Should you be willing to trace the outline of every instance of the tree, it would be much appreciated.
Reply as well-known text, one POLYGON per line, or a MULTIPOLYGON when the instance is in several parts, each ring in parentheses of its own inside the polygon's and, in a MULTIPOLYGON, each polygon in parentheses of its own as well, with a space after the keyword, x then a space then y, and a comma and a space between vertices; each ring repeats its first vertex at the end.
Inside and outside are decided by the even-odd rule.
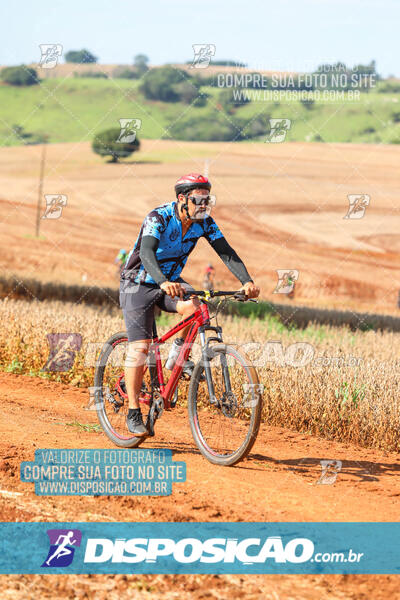
POLYGON ((186 72, 169 66, 151 69, 144 79, 140 89, 147 99, 154 100, 158 100, 166 102, 177 102, 181 99, 179 93, 176 89, 176 85, 190 79, 186 72))
POLYGON ((218 111, 211 120, 210 115, 203 115, 181 119, 174 123, 170 130, 171 135, 173 139, 203 141, 234 141, 243 139, 241 129, 243 122, 236 122, 233 118, 227 119, 218 111))
POLYGON ((95 78, 99 79, 100 78, 107 79, 109 78, 108 74, 101 71, 88 71, 84 70, 86 71, 75 72, 77 71, 74 72, 74 77, 79 78, 95 78))
POLYGON ((207 105, 208 99, 210 95, 204 92, 199 91, 198 95, 194 101, 192 102, 192 106, 197 107, 203 107, 207 105))
POLYGON ((127 143, 122 143, 117 141, 120 136, 121 132, 119 128, 111 128, 97 134, 94 138, 92 144, 92 150, 101 156, 111 156, 111 160, 108 162, 117 162, 121 158, 125 158, 129 156, 134 152, 139 150, 140 146, 140 142, 136 137, 133 142, 127 143))
POLYGON ((11 85, 20 86, 28 86, 38 84, 40 80, 35 69, 23 65, 19 66, 3 68, 1 72, 1 77, 4 82, 11 85))
POLYGON ((304 107, 305 109, 310 110, 312 109, 315 103, 314 99, 310 98, 304 98, 300 100, 300 102, 304 107))
POLYGON ((361 64, 356 65, 353 67, 353 71, 359 74, 364 74, 362 75, 371 74, 376 74, 377 76, 376 67, 376 62, 375 60, 371 60, 370 64, 365 65, 361 64))
POLYGON ((192 104, 195 106, 204 106, 207 101, 207 95, 200 92, 197 82, 191 80, 187 81, 186 80, 174 85, 173 88, 176 93, 181 101, 187 104, 192 104))
POLYGON ((247 139, 255 138, 263 136, 270 132, 271 129, 269 119, 270 119, 270 115, 266 113, 262 115, 258 115, 256 118, 252 119, 246 124, 242 128, 242 135, 247 139))
POLYGON ((400 111, 393 111, 391 115, 391 119, 396 123, 400 122, 400 111))
POLYGON ((234 117, 227 118, 222 112, 216 111, 210 119, 210 114, 184 118, 177 121, 173 124, 169 131, 173 139, 204 141, 240 141, 259 137, 267 134, 270 128, 269 121, 269 114, 260 115, 255 118, 246 119, 234 117))
POLYGON ((149 70, 148 64, 149 60, 149 59, 146 55, 142 54, 139 54, 134 57, 134 65, 139 75, 140 76, 141 76, 146 72, 149 70))
POLYGON ((21 125, 15 124, 11 126, 16 137, 22 144, 29 145, 44 143, 47 141, 47 136, 43 134, 37 133, 27 132, 21 125))
POLYGON ((140 76, 139 75, 137 71, 131 68, 122 68, 118 67, 112 72, 113 76, 117 78, 132 79, 136 79, 140 76))
POLYGON ((73 63, 97 63, 98 58, 89 51, 85 49, 80 50, 73 50, 69 51, 65 54, 65 58, 66 62, 73 63))
POLYGON ((400 93, 400 82, 394 80, 390 81, 391 80, 386 80, 379 85, 377 89, 378 93, 400 93))
POLYGON ((220 92, 218 96, 218 100, 226 112, 231 113, 233 112, 233 108, 236 108, 250 102, 250 98, 244 95, 243 90, 238 88, 232 88, 230 89, 225 89, 220 92))
POLYGON ((209 65, 220 66, 227 66, 246 68, 248 63, 244 63, 240 61, 228 60, 211 60, 209 65))

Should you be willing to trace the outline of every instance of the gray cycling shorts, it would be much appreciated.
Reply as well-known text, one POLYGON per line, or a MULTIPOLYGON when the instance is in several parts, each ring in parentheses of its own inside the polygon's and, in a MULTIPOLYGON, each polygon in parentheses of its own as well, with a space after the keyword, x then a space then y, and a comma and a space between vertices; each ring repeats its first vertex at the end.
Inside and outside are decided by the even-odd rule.
MULTIPOLYGON (((165 311, 171 313, 177 313, 176 307, 179 297, 171 297, 167 295, 156 285, 144 283, 137 284, 127 280, 121 280, 119 297, 128 336, 128 342, 139 341, 139 340, 152 339, 153 335, 154 310, 156 306, 165 311)), ((181 283, 185 290, 189 291, 193 290, 192 286, 180 278, 176 281, 181 283)))

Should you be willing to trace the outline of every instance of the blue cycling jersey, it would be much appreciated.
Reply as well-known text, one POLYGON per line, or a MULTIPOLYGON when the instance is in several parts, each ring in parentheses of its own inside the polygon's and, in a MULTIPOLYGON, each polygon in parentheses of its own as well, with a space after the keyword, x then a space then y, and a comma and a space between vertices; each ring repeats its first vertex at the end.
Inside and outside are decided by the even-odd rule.
POLYGON ((159 243, 156 253, 156 258, 161 270, 168 281, 177 281, 185 265, 189 255, 195 247, 199 238, 204 237, 211 243, 220 238, 224 237, 214 220, 209 216, 200 221, 194 221, 182 239, 182 224, 177 211, 176 201, 159 207, 149 213, 143 223, 135 244, 126 261, 124 270, 125 276, 137 283, 141 282, 156 284, 154 280, 146 271, 140 259, 140 250, 142 238, 146 236, 152 236, 158 239, 159 243))

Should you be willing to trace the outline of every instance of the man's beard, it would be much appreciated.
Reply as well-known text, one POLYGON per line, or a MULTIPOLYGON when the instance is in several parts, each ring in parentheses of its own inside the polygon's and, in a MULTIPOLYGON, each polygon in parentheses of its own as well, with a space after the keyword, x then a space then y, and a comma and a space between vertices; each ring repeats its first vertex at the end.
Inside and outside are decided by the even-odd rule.
POLYGON ((196 221, 197 220, 203 220, 209 216, 211 212, 211 208, 210 207, 206 207, 202 209, 200 207, 195 210, 195 211, 191 219, 196 221))

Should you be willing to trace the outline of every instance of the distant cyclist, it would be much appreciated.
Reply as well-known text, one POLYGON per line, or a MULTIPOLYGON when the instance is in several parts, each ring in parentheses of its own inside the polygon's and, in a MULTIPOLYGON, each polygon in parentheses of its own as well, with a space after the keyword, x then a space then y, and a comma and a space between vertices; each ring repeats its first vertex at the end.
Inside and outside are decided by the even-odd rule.
POLYGON ((208 264, 205 271, 203 281, 203 288, 206 290, 210 291, 214 289, 215 270, 212 264, 208 262, 208 264))
MULTIPOLYGON (((195 247, 200 237, 205 237, 211 246, 229 269, 242 284, 241 288, 248 297, 258 297, 259 289, 254 283, 240 258, 228 243, 215 222, 210 216, 211 208, 215 203, 215 196, 210 196, 211 184, 207 177, 199 174, 189 174, 182 177, 176 182, 175 191, 177 200, 156 208, 149 213, 144 221, 133 249, 129 254, 121 275, 120 300, 128 335, 128 348, 125 366, 125 382, 129 403, 127 426, 130 432, 137 436, 144 436, 148 434, 143 422, 139 403, 145 360, 151 341, 155 305, 170 313, 178 313, 184 317, 189 317, 200 304, 198 298, 183 301, 183 293, 192 288, 179 277, 189 256, 195 247)), ((184 340, 188 328, 184 328, 181 335, 184 340)))
POLYGON ((115 259, 114 263, 119 265, 119 273, 121 273, 125 265, 128 255, 127 251, 124 249, 120 249, 119 253, 115 259))

